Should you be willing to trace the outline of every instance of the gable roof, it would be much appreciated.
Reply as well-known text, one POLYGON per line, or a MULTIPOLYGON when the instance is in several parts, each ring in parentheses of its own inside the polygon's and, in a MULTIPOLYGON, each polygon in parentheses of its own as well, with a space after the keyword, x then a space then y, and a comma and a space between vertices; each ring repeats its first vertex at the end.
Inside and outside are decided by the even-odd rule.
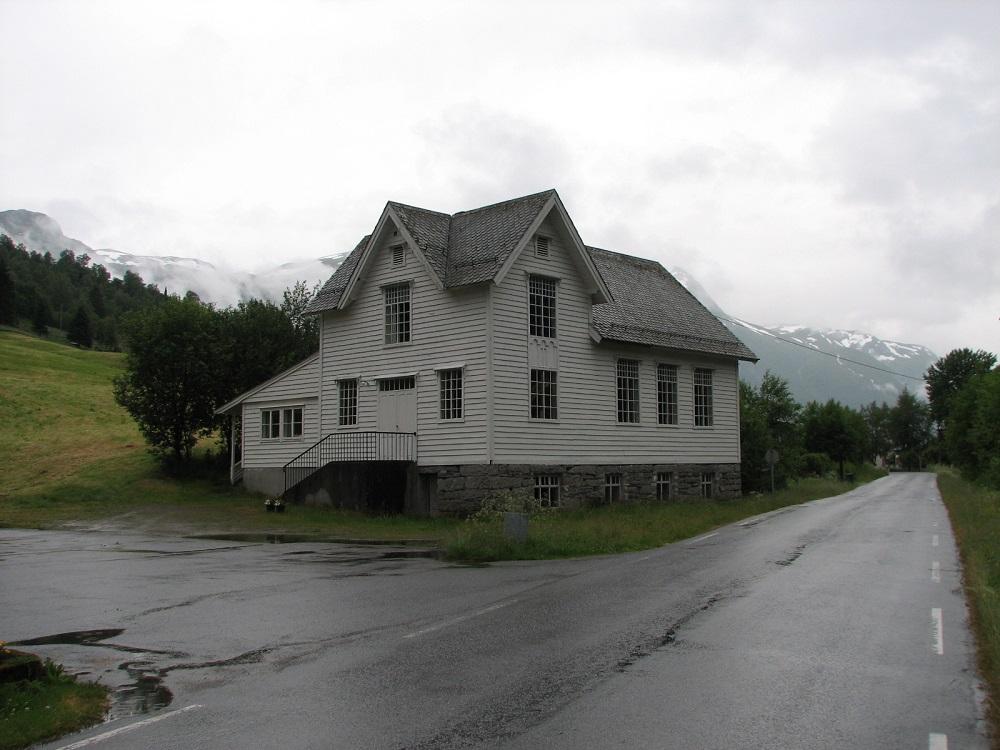
MULTIPOLYGON (((387 219, 396 221, 443 287, 455 287, 481 283, 495 279, 515 252, 526 242, 530 230, 544 218, 543 212, 554 207, 563 214, 567 225, 572 226, 555 190, 549 190, 452 215, 389 201, 374 233, 365 237, 354 249, 307 307, 306 313, 317 313, 346 305, 345 293, 350 294, 368 254, 373 251, 372 241, 387 219)), ((606 297, 603 281, 590 262, 583 245, 572 228, 574 243, 598 293, 606 297)))
POLYGON ((221 415, 231 411, 254 395, 283 378, 304 367, 316 361, 319 356, 319 351, 302 360, 266 381, 243 393, 233 399, 215 410, 215 414, 221 415))
POLYGON ((612 293, 613 301, 592 306, 592 328, 603 339, 735 357, 739 359, 756 362, 757 356, 733 334, 658 262, 588 246, 590 255, 612 293))

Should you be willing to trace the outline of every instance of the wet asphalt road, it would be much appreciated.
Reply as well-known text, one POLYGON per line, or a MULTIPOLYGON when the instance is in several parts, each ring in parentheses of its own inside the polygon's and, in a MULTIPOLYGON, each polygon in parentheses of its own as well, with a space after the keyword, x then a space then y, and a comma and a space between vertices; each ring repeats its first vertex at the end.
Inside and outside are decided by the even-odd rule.
POLYGON ((839 497, 799 506, 721 529, 714 534, 643 553, 583 560, 459 567, 431 559, 398 557, 413 550, 312 543, 275 544, 114 534, 0 530, 0 638, 15 641, 80 631, 103 631, 29 648, 119 688, 113 721, 48 745, 60 749, 120 729, 128 730, 80 748, 443 748, 475 746, 525 748, 927 748, 946 737, 950 749, 986 747, 975 691, 971 646, 952 535, 931 475, 894 475, 839 497))

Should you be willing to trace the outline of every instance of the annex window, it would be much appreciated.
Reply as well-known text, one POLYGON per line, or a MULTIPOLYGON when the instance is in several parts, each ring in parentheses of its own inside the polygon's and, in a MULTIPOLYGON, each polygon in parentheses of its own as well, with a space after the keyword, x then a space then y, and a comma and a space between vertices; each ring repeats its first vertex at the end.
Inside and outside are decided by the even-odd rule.
POLYGON ((276 439, 280 437, 280 429, 281 411, 278 409, 266 409, 261 411, 261 439, 276 439))
POLYGON ((393 377, 380 379, 378 382, 379 391, 390 391, 409 390, 415 388, 415 376, 409 376, 393 377))
POLYGON ((534 498, 542 508, 555 508, 560 506, 560 476, 553 474, 536 474, 534 477, 534 498))
POLYGON ((410 286, 404 283, 383 288, 385 309, 385 343, 390 344, 410 342, 411 329, 410 286))
POLYGON ((694 370, 694 426, 705 427, 713 425, 713 370, 699 368, 694 370))
POLYGON ((617 364, 617 421, 621 423, 639 423, 639 364, 638 360, 618 359, 617 364))
POLYGON ((529 276, 529 335, 550 338, 556 338, 556 280, 537 276, 529 276))
POLYGON ((456 369, 448 369, 439 371, 440 398, 440 418, 444 420, 459 419, 463 418, 463 371, 460 367, 456 369))
POLYGON ((549 237, 537 235, 535 239, 535 256, 541 258, 547 258, 549 255, 549 237))
POLYGON ((678 424, 678 369, 676 365, 660 364, 657 367, 657 412, 659 424, 672 425, 678 424))
POLYGON ((553 370, 533 369, 530 372, 530 414, 532 419, 548 419, 553 420, 558 418, 557 399, 557 372, 553 370))
POLYGON ((392 266, 400 266, 404 265, 405 257, 405 248, 404 244, 394 245, 391 249, 392 253, 392 266))
POLYGON ((605 503, 609 504, 621 501, 622 497, 622 477, 621 473, 607 473, 605 476, 605 503))
POLYGON ((282 437, 287 438, 301 437, 303 432, 303 409, 300 407, 288 408, 282 410, 282 437))
POLYGON ((705 498, 712 498, 714 495, 714 483, 715 478, 713 472, 703 472, 701 475, 700 489, 701 487, 701 496, 705 498))
POLYGON ((358 379, 338 380, 338 423, 342 426, 350 426, 357 425, 358 421, 358 379))
POLYGON ((659 501, 665 501, 671 499, 675 495, 674 486, 674 476, 672 472, 657 472, 655 476, 656 492, 656 499, 659 501))

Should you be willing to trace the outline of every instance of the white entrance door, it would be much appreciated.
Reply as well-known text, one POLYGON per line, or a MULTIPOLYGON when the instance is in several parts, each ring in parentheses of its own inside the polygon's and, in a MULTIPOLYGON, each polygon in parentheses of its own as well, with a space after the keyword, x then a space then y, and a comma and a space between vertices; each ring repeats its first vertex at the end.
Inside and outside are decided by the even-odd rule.
MULTIPOLYGON (((417 411, 415 379, 411 376, 379 381, 377 420, 377 430, 382 433, 415 433, 417 428, 417 411)), ((380 457, 392 460, 398 460, 405 457, 405 445, 409 444, 391 435, 379 435, 380 457)))

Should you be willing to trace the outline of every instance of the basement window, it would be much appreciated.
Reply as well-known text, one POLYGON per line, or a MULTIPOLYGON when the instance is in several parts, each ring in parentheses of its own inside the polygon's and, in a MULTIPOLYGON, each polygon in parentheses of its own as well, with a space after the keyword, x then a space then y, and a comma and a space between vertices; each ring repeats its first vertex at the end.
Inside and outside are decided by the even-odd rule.
POLYGON ((534 498, 542 508, 556 508, 560 506, 560 476, 556 474, 536 474, 534 477, 534 498))
POLYGON ((605 503, 609 504, 622 501, 622 473, 607 473, 605 476, 605 503))
POLYGON ((701 475, 701 496, 705 498, 712 498, 714 494, 715 477, 713 472, 703 472, 701 475))
POLYGON ((673 472, 657 472, 655 476, 656 492, 656 499, 659 501, 665 501, 673 498, 675 493, 674 488, 674 477, 673 472))

